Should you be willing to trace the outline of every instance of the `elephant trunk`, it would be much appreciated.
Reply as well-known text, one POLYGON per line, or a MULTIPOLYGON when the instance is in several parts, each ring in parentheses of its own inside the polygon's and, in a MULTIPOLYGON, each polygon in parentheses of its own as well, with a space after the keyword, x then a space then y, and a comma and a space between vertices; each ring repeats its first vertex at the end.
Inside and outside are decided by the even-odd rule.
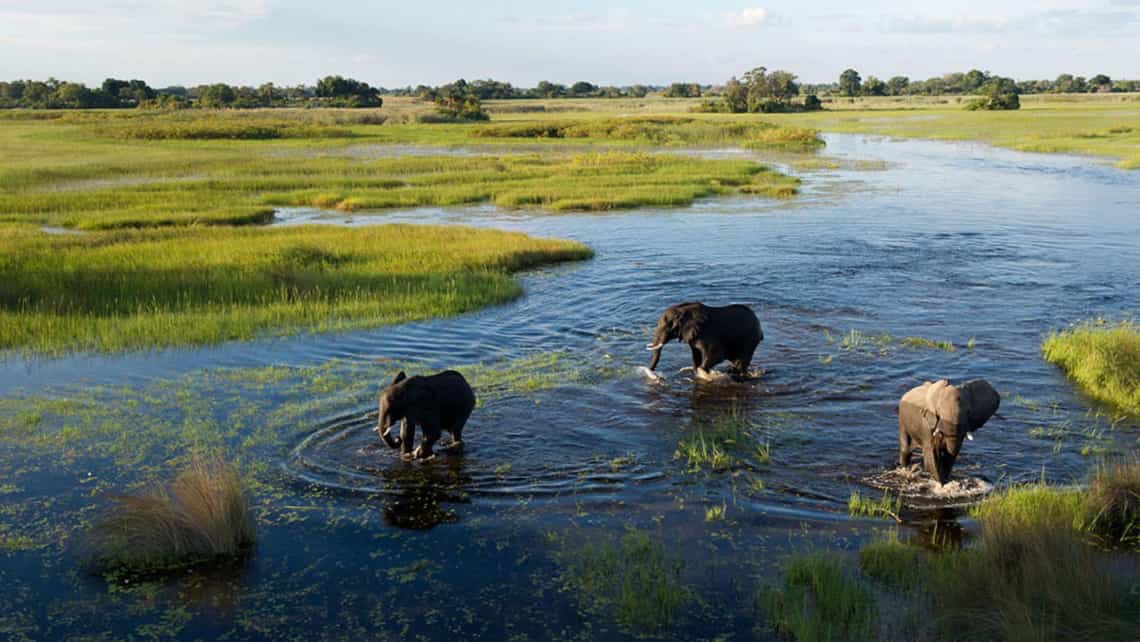
POLYGON ((393 437, 390 433, 391 428, 397 424, 392 424, 385 428, 384 422, 382 421, 378 423, 376 431, 387 446, 391 449, 399 448, 401 441, 399 437, 393 437))
POLYGON ((652 342, 645 347, 652 352, 651 359, 647 369, 651 370, 655 370, 659 362, 662 348, 671 338, 667 332, 659 328, 655 333, 652 342))

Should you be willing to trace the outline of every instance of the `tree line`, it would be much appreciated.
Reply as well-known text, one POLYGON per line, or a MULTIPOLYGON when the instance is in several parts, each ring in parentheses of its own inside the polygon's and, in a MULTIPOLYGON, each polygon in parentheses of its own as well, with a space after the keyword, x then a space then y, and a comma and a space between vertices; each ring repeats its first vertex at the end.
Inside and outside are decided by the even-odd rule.
POLYGON ((149 108, 172 109, 195 107, 208 108, 323 107, 382 107, 382 91, 363 82, 337 75, 324 77, 313 86, 280 87, 268 82, 256 87, 217 83, 190 87, 174 86, 156 89, 141 80, 105 79, 100 87, 90 88, 83 84, 57 80, 53 78, 43 81, 30 80, 0 81, 0 108, 56 109, 117 108, 149 108))
POLYGON ((1014 84, 1018 94, 1140 92, 1140 81, 1130 80, 1113 80, 1105 74, 1098 74, 1088 78, 1067 73, 1061 74, 1054 80, 1015 80, 994 75, 987 71, 972 69, 966 72, 954 72, 923 80, 912 80, 905 76, 893 76, 885 81, 870 74, 865 80, 856 69, 845 69, 834 83, 812 85, 806 86, 810 91, 819 95, 838 96, 888 96, 976 94, 982 93, 986 85, 997 79, 1014 84))

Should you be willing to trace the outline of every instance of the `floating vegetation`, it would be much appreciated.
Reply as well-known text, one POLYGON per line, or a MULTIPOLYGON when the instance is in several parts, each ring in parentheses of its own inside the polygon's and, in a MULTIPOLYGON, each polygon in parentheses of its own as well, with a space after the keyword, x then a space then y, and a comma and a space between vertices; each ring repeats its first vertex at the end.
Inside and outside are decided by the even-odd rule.
POLYGON ((669 553, 663 544, 641 531, 629 530, 616 540, 587 544, 578 550, 562 550, 555 556, 565 567, 562 577, 563 589, 573 593, 584 610, 593 615, 612 615, 622 631, 636 635, 650 635, 668 630, 673 620, 685 605, 696 599, 694 592, 682 582, 681 575, 684 564, 680 557, 669 553))
POLYGON ((1042 352, 1046 360, 1057 365, 1091 397, 1129 416, 1140 417, 1140 327, 1134 321, 1125 321, 1112 325, 1098 319, 1050 335, 1042 344, 1042 352))
POLYGON ((223 557, 238 556, 255 542, 254 527, 239 478, 233 467, 215 458, 197 458, 168 488, 156 487, 143 494, 113 497, 114 506, 94 527, 89 544, 91 560, 97 569, 108 571, 148 572, 189 566, 223 557))
POLYGON ((735 407, 710 419, 694 417, 678 442, 673 459, 684 461, 691 472, 698 472, 702 470, 721 471, 743 466, 768 465, 771 461, 771 443, 759 441, 762 433, 772 426, 752 420, 741 408, 735 407))
POLYGON ((907 336, 899 340, 899 344, 903 347, 908 348, 924 348, 939 349, 948 352, 955 352, 956 348, 954 344, 948 341, 935 340, 919 337, 911 337, 907 336))
POLYGON ((719 505, 710 507, 705 510, 705 522, 711 522, 722 521, 725 519, 727 512, 727 505, 723 503, 719 505))

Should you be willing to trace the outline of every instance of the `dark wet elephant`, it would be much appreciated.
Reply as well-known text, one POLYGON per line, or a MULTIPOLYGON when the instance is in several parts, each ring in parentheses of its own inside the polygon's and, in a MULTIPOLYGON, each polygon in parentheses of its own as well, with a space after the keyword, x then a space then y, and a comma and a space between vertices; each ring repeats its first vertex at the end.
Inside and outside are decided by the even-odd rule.
POLYGON ((450 432, 452 439, 446 450, 457 450, 463 447, 462 430, 476 403, 475 394, 463 376, 455 371, 446 371, 433 375, 408 378, 402 370, 390 385, 381 391, 379 405, 379 417, 377 431, 390 448, 401 448, 403 458, 427 459, 433 456, 432 448, 444 431, 450 432), (412 451, 416 425, 422 429, 421 445, 412 451), (390 434, 390 427, 401 421, 400 435, 394 438, 390 434))
POLYGON ((901 399, 899 405, 899 466, 908 466, 912 448, 917 446, 922 449, 925 470, 941 484, 946 483, 964 440, 973 438, 971 433, 984 425, 996 412, 1000 404, 1000 395, 986 380, 976 379, 955 387, 946 380, 925 383, 908 391, 901 399))
POLYGON ((648 366, 651 371, 657 367, 663 345, 675 339, 688 343, 691 349, 693 368, 707 372, 724 360, 729 360, 735 373, 742 375, 747 372, 756 348, 763 339, 763 333, 759 320, 751 308, 738 304, 721 307, 710 307, 698 302, 689 302, 668 307, 660 316, 652 342, 646 347, 654 353, 648 366))

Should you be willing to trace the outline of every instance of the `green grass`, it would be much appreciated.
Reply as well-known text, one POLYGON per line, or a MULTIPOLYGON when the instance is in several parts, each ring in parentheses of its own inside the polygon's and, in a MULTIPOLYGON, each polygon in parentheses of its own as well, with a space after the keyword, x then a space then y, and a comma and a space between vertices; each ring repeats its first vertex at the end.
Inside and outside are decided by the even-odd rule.
POLYGON ((328 227, 142 230, 59 237, 21 228, 0 230, 0 242, 6 250, 0 257, 0 349, 56 354, 74 351, 113 351, 249 339, 270 332, 329 331, 368 327, 460 313, 516 297, 521 291, 511 272, 550 263, 588 258, 591 250, 574 242, 534 239, 521 234, 453 227, 389 225, 352 229, 328 227))
POLYGON ((1134 321, 1125 321, 1111 326, 1095 321, 1090 321, 1070 329, 1052 333, 1042 344, 1044 359, 1057 365, 1092 398, 1132 417, 1140 417, 1140 328, 1134 321))
POLYGON ((898 521, 901 508, 901 498, 892 496, 885 491, 879 500, 873 500, 865 498, 857 492, 853 491, 850 496, 848 506, 848 514, 853 517, 861 516, 874 517, 889 517, 898 521))
POLYGON ((899 340, 900 345, 907 348, 920 348, 939 349, 948 352, 952 352, 956 351, 956 346, 952 343, 948 341, 936 340, 925 338, 908 336, 899 340))
POLYGON ((892 537, 863 546, 859 552, 859 567, 864 574, 890 588, 909 592, 921 585, 928 570, 928 562, 917 549, 899 541, 897 535, 892 537))
POLYGON ((679 439, 674 454, 674 459, 684 461, 691 472, 698 472, 702 470, 722 471, 744 466, 771 464, 771 447, 769 443, 760 441, 760 434, 765 426, 753 420, 737 407, 709 418, 694 418, 679 439))
POLYGON ((681 580, 682 560, 666 551, 664 545, 643 532, 630 529, 615 542, 605 541, 585 545, 582 549, 560 554, 568 566, 562 580, 566 588, 576 594, 586 612, 612 614, 623 631, 637 635, 651 635, 669 630, 670 625, 683 607, 696 599, 695 595, 681 580))
MULTIPOLYGON (((765 118, 776 124, 814 128, 829 132, 854 133, 948 140, 972 140, 1021 151, 1087 154, 1115 159, 1119 168, 1140 170, 1140 114, 1135 95, 1110 95, 1102 99, 1085 98, 1061 102, 1049 96, 1023 96, 1021 109, 1016 111, 964 111, 955 97, 941 97, 928 101, 859 99, 848 105, 842 99, 825 105, 827 111, 798 114, 770 114, 765 118)), ((962 97, 967 103, 970 97, 962 97)))
POLYGON ((764 612, 769 623, 798 642, 829 642, 874 640, 878 605, 874 594, 864 582, 846 569, 839 558, 825 553, 814 553, 792 557, 784 568, 784 584, 780 587, 771 587, 761 590, 757 596, 757 603, 764 612))
MULTIPOLYGON (((767 138, 780 147, 799 137, 815 140, 815 131, 789 130, 758 121, 721 123, 690 119, 675 123, 668 119, 650 128, 660 134, 645 138, 631 133, 628 118, 605 128, 595 119, 582 122, 591 137, 549 141, 545 154, 496 153, 505 145, 518 145, 519 138, 474 136, 483 125, 360 124, 358 115, 323 110, 254 112, 73 112, 56 119, 10 119, 0 131, 0 223, 20 222, 83 229, 184 225, 239 225, 265 222, 272 207, 311 206, 345 211, 491 203, 504 208, 599 211, 649 206, 685 206, 704 196, 741 193, 780 198, 796 194, 798 180, 747 160, 707 159, 633 152, 581 153, 581 145, 630 148, 702 141, 735 144, 767 138), (397 156, 401 150, 385 147, 391 145, 484 147, 489 155, 397 156)), ((509 122, 488 127, 513 128, 521 125, 509 122)))

